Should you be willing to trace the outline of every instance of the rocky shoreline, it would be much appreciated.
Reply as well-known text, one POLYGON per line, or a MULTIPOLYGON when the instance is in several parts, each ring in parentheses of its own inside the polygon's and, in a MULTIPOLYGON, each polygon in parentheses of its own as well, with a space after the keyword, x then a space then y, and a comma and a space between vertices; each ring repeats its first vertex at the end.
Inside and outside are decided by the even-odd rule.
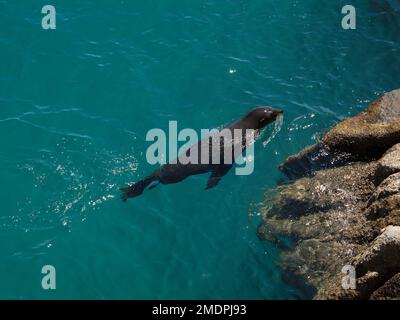
POLYGON ((282 266, 291 279, 295 279, 297 286, 302 286, 308 296, 318 299, 400 299, 400 89, 385 94, 357 116, 343 121, 326 133, 319 143, 305 149, 296 155, 290 157, 280 166, 280 170, 290 178, 290 182, 266 193, 265 205, 262 210, 263 222, 259 227, 258 232, 261 239, 272 241, 284 249, 281 259, 282 266), (342 284, 352 276, 352 269, 355 273, 355 285, 347 286, 342 284))

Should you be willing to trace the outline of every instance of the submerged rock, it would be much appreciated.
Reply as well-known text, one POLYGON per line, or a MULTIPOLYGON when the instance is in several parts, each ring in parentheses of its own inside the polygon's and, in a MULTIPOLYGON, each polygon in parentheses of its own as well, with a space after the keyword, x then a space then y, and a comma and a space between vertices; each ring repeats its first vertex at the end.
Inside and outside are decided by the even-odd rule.
POLYGON ((386 297, 393 298, 399 283, 396 277, 390 283, 390 279, 400 272, 400 89, 385 95, 370 105, 366 111, 337 125, 327 133, 319 144, 305 149, 297 155, 289 158, 280 168, 290 177, 299 177, 298 179, 267 193, 263 215, 263 221, 258 230, 260 238, 277 243, 283 250, 281 265, 286 271, 296 278, 296 283, 304 282, 304 287, 310 286, 314 289, 312 296, 317 299, 362 299, 386 297), (344 266, 354 266, 356 274, 356 289, 342 289, 343 270, 344 266))

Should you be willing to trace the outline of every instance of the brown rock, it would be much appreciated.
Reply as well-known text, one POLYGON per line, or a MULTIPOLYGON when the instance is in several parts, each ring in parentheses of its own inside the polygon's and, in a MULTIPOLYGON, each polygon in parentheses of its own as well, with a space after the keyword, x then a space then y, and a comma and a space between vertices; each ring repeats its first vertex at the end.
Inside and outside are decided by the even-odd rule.
POLYGON ((400 273, 397 273, 396 275, 391 278, 382 286, 373 293, 370 298, 372 300, 398 300, 400 297, 400 273))
POLYGON ((385 95, 370 105, 366 111, 337 125, 325 135, 320 143, 305 149, 295 156, 288 158, 281 168, 288 176, 300 178, 276 189, 274 193, 268 192, 263 211, 263 222, 258 229, 260 237, 279 244, 283 250, 281 264, 286 272, 297 277, 296 283, 300 283, 300 279, 314 290, 313 297, 319 299, 365 299, 384 296, 391 297, 399 292, 392 288, 399 282, 386 282, 400 271, 400 226, 400 212, 400 89, 385 95), (346 290, 342 288, 343 266, 353 265, 356 270, 357 289, 346 290))
MULTIPOLYGON (((370 219, 376 219, 386 217, 389 213, 393 213, 396 209, 400 211, 400 171, 399 173, 391 175, 382 182, 378 187, 368 202, 368 207, 366 210, 366 216, 370 219)), ((399 157, 400 160, 400 154, 399 157)))
MULTIPOLYGON (((336 276, 326 278, 316 296, 317 299, 368 299, 373 296, 375 291, 375 298, 389 293, 393 294, 397 293, 399 282, 389 283, 385 288, 385 282, 400 271, 400 226, 388 226, 372 243, 355 258, 351 264, 354 266, 357 279, 356 284, 356 288, 352 290, 346 290, 342 288, 340 279, 344 276, 338 273, 336 276)), ((333 261, 335 264, 337 261, 333 261)))
POLYGON ((348 119, 336 125, 334 128, 327 132, 320 142, 313 146, 307 148, 296 155, 288 158, 279 168, 290 178, 294 178, 308 175, 318 170, 325 168, 341 166, 351 161, 362 161, 378 159, 388 149, 400 141, 400 89, 387 93, 372 103, 367 109, 356 116, 348 119))
POLYGON ((382 234, 374 240, 367 250, 358 256, 355 260, 354 264, 356 268, 357 277, 364 275, 368 272, 375 271, 383 277, 388 274, 392 275, 396 273, 400 270, 400 226, 389 226, 384 229, 382 234))
POLYGON ((385 153, 382 158, 378 161, 378 165, 376 173, 376 180, 378 184, 389 176, 395 173, 400 172, 400 144, 396 144, 386 152, 385 153))

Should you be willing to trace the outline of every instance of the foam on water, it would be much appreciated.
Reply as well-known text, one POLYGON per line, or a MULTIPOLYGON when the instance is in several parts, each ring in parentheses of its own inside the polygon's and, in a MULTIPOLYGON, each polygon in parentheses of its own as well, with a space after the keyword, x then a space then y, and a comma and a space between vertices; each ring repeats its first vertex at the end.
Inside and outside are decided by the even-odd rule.
POLYGON ((262 131, 260 134, 260 139, 262 140, 262 144, 265 149, 267 146, 275 137, 282 128, 284 116, 283 115, 279 115, 273 124, 273 129, 271 133, 267 135, 266 130, 262 130, 262 131))

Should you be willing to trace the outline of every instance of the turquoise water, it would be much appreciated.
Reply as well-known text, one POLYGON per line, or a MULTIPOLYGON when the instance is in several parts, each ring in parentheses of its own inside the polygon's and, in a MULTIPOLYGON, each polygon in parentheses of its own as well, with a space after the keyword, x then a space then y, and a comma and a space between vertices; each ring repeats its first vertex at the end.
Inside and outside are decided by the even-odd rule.
POLYGON ((279 247, 257 239, 256 230, 260 219, 257 215, 265 191, 275 186, 282 177, 276 167, 287 156, 314 142, 333 124, 360 111, 383 92, 400 87, 400 5, 398 1, 351 0, 357 11, 357 30, 341 30, 341 9, 348 1, 275 1, 269 0, 233 1, 50 1, 57 11, 57 30, 41 29, 41 8, 47 1, 1 1, 0 5, 0 180, 0 298, 72 298, 81 299, 104 298, 116 299, 147 298, 223 298, 294 299, 307 297, 279 268, 279 247), (285 109, 284 125, 274 139, 265 147, 258 141, 255 150, 255 172, 249 176, 235 176, 232 170, 216 188, 204 192, 207 176, 192 177, 179 184, 159 187, 125 203, 119 200, 118 188, 143 177, 154 169, 146 161, 146 132, 153 128, 168 128, 168 120, 177 120, 179 128, 213 128, 233 121, 256 105, 272 105, 285 109), (57 289, 46 291, 41 288, 41 267, 48 264, 55 266, 57 273, 57 289), (249 220, 248 210, 255 216, 249 220))

